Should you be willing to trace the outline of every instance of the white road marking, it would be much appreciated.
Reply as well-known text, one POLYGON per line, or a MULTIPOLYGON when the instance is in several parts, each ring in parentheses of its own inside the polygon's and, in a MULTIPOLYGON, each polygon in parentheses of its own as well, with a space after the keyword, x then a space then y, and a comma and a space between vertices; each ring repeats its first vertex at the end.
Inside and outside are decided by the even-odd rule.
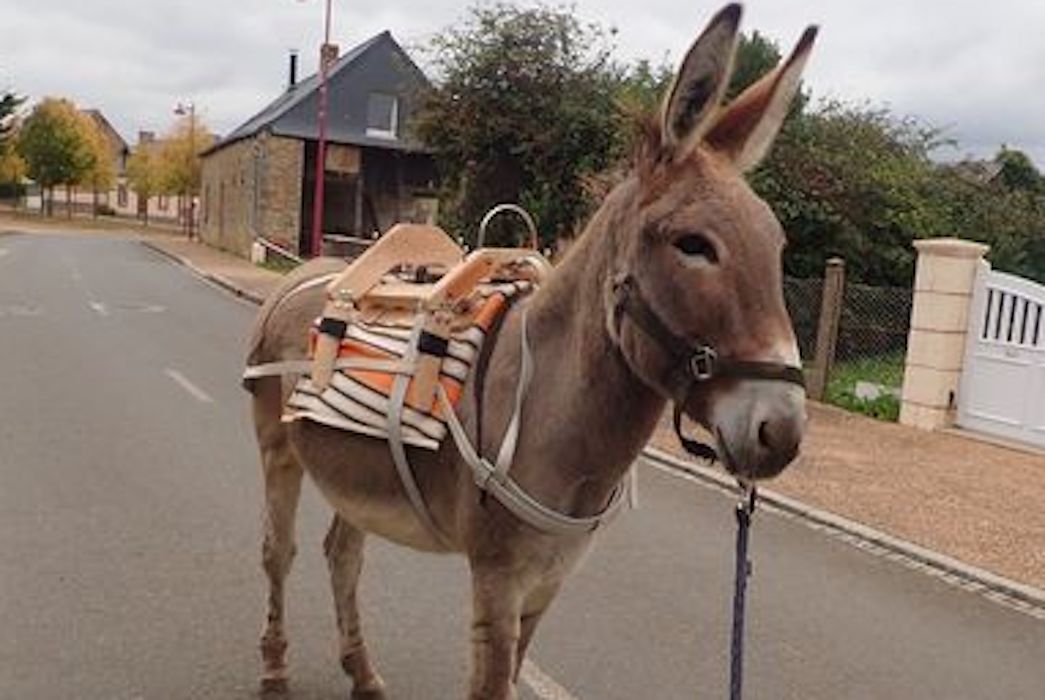
POLYGON ((94 311, 99 315, 105 317, 109 316, 109 311, 106 305, 101 302, 93 301, 88 303, 93 311, 94 311))
POLYGON ((534 663, 527 658, 523 663, 520 676, 522 681, 542 700, 579 700, 572 694, 544 672, 534 663))
POLYGON ((193 383, 177 370, 166 368, 163 372, 188 393, 202 403, 214 403, 214 399, 208 394, 193 383))
POLYGON ((44 314, 41 308, 28 305, 11 305, 9 306, 0 306, 0 317, 10 316, 15 317, 35 317, 44 314))

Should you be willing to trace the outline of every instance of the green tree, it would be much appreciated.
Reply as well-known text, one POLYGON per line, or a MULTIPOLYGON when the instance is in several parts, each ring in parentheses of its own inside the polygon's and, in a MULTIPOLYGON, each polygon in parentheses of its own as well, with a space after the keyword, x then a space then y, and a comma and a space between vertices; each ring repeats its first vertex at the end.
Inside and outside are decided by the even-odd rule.
POLYGON ((730 100, 739 95, 742 91, 778 65, 782 58, 778 45, 756 30, 750 34, 742 33, 740 37, 734 62, 734 70, 727 89, 725 99, 730 100))
POLYGON ((945 199, 935 195, 937 169, 929 155, 941 143, 940 132, 913 119, 897 118, 885 109, 828 102, 807 113, 794 115, 785 124, 770 157, 751 177, 752 185, 772 206, 788 234, 789 243, 785 259, 786 273, 801 277, 820 276, 827 257, 845 257, 851 279, 870 283, 906 286, 912 282, 914 258, 911 242, 916 238, 951 234, 945 199))
POLYGON ((72 186, 81 183, 93 165, 93 155, 90 144, 85 136, 82 117, 71 101, 55 98, 46 98, 36 105, 20 129, 17 148, 19 154, 25 161, 27 174, 47 193, 46 214, 53 215, 53 190, 56 185, 72 186))
POLYGON ((613 163, 619 149, 620 117, 615 102, 619 73, 611 64, 607 35, 597 26, 580 22, 569 9, 523 8, 502 4, 472 6, 464 25, 446 30, 434 40, 433 61, 439 76, 438 85, 426 98, 414 125, 419 137, 435 150, 443 187, 443 216, 449 228, 473 241, 478 221, 489 207, 504 201, 519 202, 534 214, 546 244, 561 235, 571 235, 588 208, 588 197, 582 183, 585 176, 605 169, 613 163))
POLYGON ((24 102, 24 97, 17 96, 12 92, 8 91, 0 94, 0 151, 8 141, 14 128, 14 121, 18 109, 24 102))
POLYGON ((1043 188, 1043 179, 1041 174, 1029 157, 1022 151, 1003 146, 994 158, 995 162, 1001 166, 999 177, 1004 185, 1011 190, 1021 190, 1031 192, 1040 192, 1043 188))
POLYGON ((25 100, 11 92, 0 93, 0 183, 5 189, 17 194, 20 187, 20 183, 26 172, 25 163, 15 150, 14 136, 16 125, 17 110, 25 100))

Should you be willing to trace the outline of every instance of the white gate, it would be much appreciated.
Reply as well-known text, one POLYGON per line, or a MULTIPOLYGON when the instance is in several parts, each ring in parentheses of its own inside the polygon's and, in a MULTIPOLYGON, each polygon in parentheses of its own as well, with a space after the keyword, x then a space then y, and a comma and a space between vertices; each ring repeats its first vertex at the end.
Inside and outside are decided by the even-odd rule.
POLYGON ((1020 277, 994 271, 984 262, 977 274, 969 317, 967 343, 958 401, 958 424, 967 428, 1045 447, 1045 287, 1020 277))

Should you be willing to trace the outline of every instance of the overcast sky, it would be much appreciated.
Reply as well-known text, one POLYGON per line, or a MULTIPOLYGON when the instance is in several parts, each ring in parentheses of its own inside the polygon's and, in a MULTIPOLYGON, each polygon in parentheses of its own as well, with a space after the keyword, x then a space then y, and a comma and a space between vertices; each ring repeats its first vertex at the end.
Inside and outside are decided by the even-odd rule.
MULTIPOLYGON (((36 99, 46 95, 69 96, 81 106, 100 108, 131 143, 140 129, 162 131, 170 125, 172 108, 180 101, 193 101, 211 128, 225 134, 278 94, 285 87, 288 49, 301 49, 303 74, 314 70, 322 28, 322 0, 0 0, 0 85, 36 99)), ((942 156, 991 155, 1001 143, 1027 150, 1041 167, 1045 160, 1045 0, 749 0, 743 28, 760 30, 787 50, 807 23, 819 23, 823 29, 806 74, 815 98, 829 96, 884 105, 946 128, 960 148, 942 156)), ((720 3, 671 0, 575 0, 578 15, 616 29, 621 59, 677 60, 720 3)), ((429 37, 463 17, 467 2, 450 0, 360 2, 356 0, 334 0, 334 39, 344 49, 388 28, 406 48, 423 46, 429 37)))

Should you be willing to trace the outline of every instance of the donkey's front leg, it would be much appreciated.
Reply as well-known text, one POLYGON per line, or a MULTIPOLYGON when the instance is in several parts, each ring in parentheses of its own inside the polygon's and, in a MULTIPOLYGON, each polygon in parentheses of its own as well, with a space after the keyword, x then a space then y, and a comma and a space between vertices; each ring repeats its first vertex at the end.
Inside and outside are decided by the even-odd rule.
POLYGON ((521 583, 512 573, 501 570, 488 571, 481 568, 473 568, 473 611, 472 634, 473 664, 469 699, 474 700, 516 700, 514 684, 518 659, 517 650, 521 632, 520 620, 524 599, 521 583))

